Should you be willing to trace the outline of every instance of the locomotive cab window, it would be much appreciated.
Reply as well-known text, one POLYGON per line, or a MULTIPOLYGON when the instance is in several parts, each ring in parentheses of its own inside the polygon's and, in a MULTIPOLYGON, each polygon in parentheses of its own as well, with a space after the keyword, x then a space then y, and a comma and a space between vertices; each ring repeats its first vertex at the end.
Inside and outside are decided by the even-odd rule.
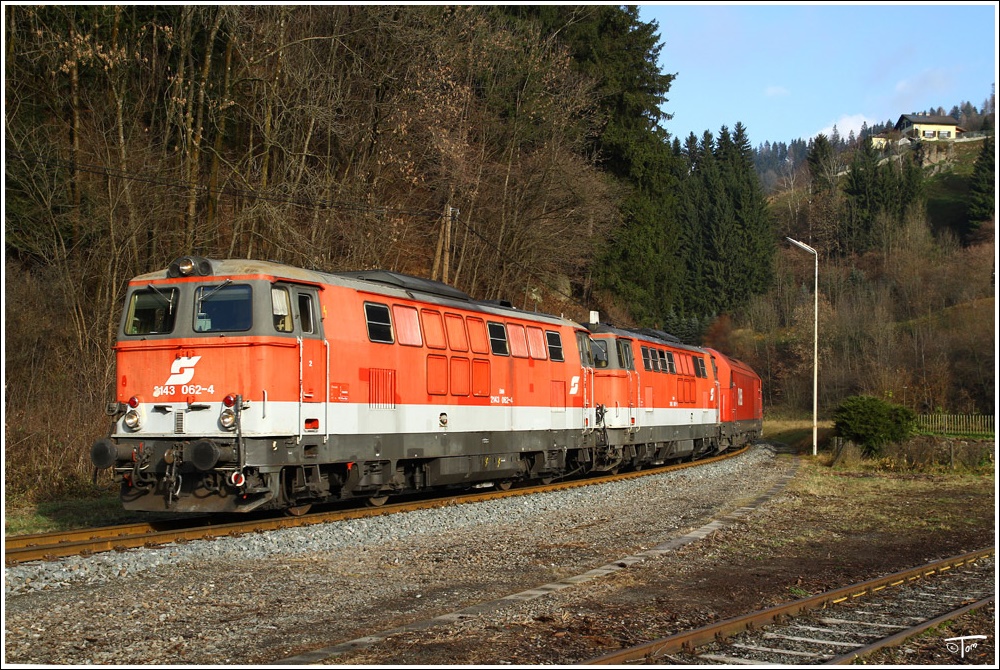
POLYGON ((369 339, 373 342, 387 343, 392 344, 394 341, 389 309, 387 305, 372 303, 365 303, 364 306, 366 318, 368 335, 369 339))
POLYGON ((488 322, 488 330, 492 354, 496 355, 509 356, 506 331, 502 323, 488 322))
POLYGON ((252 290, 250 285, 242 284, 235 285, 229 280, 221 284, 200 286, 195 290, 195 332, 202 333, 225 332, 237 332, 249 330, 253 323, 252 298, 252 290))
POLYGON ((289 296, 287 288, 277 287, 272 287, 271 291, 273 324, 276 331, 286 333, 291 333, 294 329, 293 319, 291 313, 289 296))
POLYGON ((621 368, 627 370, 634 370, 634 364, 632 344, 631 341, 618 339, 616 345, 619 363, 621 368))
POLYGON ((307 294, 299 293, 298 298, 300 330, 303 334, 315 334, 317 331, 315 316, 314 303, 311 295, 307 294))
POLYGON ((593 340, 584 333, 577 331, 576 336, 580 357, 581 367, 590 368, 594 367, 594 361, 592 349, 593 340))
POLYGON ((135 291, 132 295, 128 307, 124 330, 126 335, 136 335, 163 334, 172 332, 174 327, 178 292, 176 288, 159 289, 150 284, 148 288, 135 291))
POLYGON ((592 344, 594 363, 595 368, 607 368, 609 365, 609 358, 608 354, 607 341, 605 340, 591 339, 592 344))

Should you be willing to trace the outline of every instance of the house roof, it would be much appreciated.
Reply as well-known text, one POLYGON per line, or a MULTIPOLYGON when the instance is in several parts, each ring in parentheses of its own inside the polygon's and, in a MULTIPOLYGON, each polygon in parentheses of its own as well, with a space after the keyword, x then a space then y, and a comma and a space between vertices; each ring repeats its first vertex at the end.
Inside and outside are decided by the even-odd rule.
POLYGON ((895 125, 895 129, 900 130, 903 126, 904 119, 912 125, 920 124, 943 125, 951 125, 958 126, 958 121, 950 116, 936 116, 916 114, 902 114, 895 125))

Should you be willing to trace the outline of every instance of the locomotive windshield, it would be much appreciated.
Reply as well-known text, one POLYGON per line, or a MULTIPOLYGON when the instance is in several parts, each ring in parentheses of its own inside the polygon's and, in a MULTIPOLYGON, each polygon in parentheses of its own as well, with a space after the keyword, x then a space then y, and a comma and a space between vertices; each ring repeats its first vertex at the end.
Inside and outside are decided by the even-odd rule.
POLYGON ((253 323, 252 306, 252 290, 249 284, 231 284, 231 280, 227 280, 223 284, 199 286, 195 294, 195 332, 204 333, 231 331, 245 331, 250 329, 253 323))
POLYGON ((591 339, 592 345, 595 367, 600 368, 607 368, 609 364, 609 359, 607 343, 605 340, 591 339))
POLYGON ((132 335, 164 334, 172 332, 174 327, 177 292, 176 288, 159 289, 150 284, 148 288, 135 291, 132 295, 127 312, 125 327, 125 334, 132 335))

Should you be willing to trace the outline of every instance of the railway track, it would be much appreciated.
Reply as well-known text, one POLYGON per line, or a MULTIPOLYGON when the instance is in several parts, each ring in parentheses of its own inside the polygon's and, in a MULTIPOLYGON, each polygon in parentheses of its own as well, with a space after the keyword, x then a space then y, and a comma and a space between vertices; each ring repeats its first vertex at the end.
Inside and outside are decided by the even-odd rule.
POLYGON ((71 556, 158 546, 175 542, 199 540, 286 528, 297 527, 425 509, 581 487, 681 470, 735 457, 745 453, 748 447, 733 452, 692 462, 675 464, 638 471, 502 490, 485 491, 388 504, 383 506, 313 512, 300 516, 260 517, 222 522, 206 516, 153 523, 136 523, 98 528, 4 537, 5 565, 36 561, 48 561, 71 556))
MULTIPOLYGON (((652 664, 662 665, 775 664, 783 665, 848 664, 882 647, 891 646, 945 621, 993 602, 995 595, 994 565, 995 549, 991 548, 966 554, 767 609, 608 654, 584 663, 590 665, 652 664)), ((961 641, 942 641, 953 646, 967 644, 961 641)))

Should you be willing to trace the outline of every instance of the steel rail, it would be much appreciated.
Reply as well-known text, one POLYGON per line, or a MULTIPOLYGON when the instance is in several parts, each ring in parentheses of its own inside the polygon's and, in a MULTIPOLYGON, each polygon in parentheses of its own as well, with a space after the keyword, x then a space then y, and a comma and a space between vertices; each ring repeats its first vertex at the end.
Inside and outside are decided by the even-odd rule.
POLYGON ((327 523, 344 520, 366 518, 390 514, 563 490, 667 473, 704 465, 738 456, 746 452, 749 446, 738 450, 695 461, 668 465, 637 471, 501 490, 442 496, 429 499, 353 509, 314 512, 300 516, 284 516, 276 518, 258 518, 218 524, 209 517, 198 516, 199 527, 184 525, 179 528, 162 528, 163 523, 137 523, 118 526, 9 537, 4 538, 5 565, 9 565, 38 560, 54 560, 66 557, 145 547, 149 548, 180 541, 189 541, 327 523))
POLYGON ((697 647, 726 639, 731 636, 785 620, 813 610, 820 609, 876 593, 888 587, 901 585, 951 570, 994 554, 996 548, 988 548, 933 562, 922 566, 848 586, 744 615, 717 622, 694 630, 681 632, 673 635, 607 654, 585 662, 580 665, 614 665, 629 662, 649 660, 678 651, 691 652, 697 647))
POLYGON ((129 524, 45 533, 8 536, 4 537, 5 551, 19 550, 27 548, 83 541, 104 536, 131 535, 156 532, 158 530, 154 524, 141 522, 129 524))
POLYGON ((825 662, 826 665, 850 665, 856 660, 864 657, 873 652, 886 647, 896 646, 925 631, 971 611, 977 610, 990 604, 995 600, 995 596, 991 596, 973 603, 968 604, 893 635, 876 641, 868 645, 825 662))

